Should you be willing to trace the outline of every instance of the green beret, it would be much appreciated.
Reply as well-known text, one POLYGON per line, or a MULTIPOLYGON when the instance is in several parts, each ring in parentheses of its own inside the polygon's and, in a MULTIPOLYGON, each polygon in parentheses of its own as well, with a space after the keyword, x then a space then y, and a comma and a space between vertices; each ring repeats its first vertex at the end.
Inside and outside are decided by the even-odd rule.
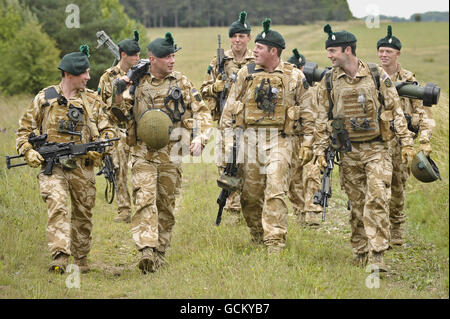
POLYGON ((119 48, 123 51, 128 55, 134 55, 140 52, 141 50, 138 42, 140 37, 138 30, 134 30, 134 39, 127 39, 123 40, 118 43, 119 48))
POLYGON ((69 73, 73 75, 79 75, 85 72, 90 67, 90 63, 88 58, 90 57, 88 44, 80 46, 80 52, 73 52, 65 55, 60 62, 58 69, 69 73))
POLYGON ((161 58, 165 57, 170 54, 174 53, 180 49, 181 49, 181 47, 177 49, 177 45, 175 43, 174 45, 174 40, 171 33, 167 32, 164 39, 162 38, 158 38, 149 43, 147 47, 149 51, 153 53, 156 57, 161 58))
POLYGON ((325 46, 326 50, 329 47, 334 47, 346 45, 349 45, 356 42, 357 40, 355 36, 351 33, 344 30, 342 31, 337 32, 333 32, 330 25, 328 24, 324 26, 324 32, 328 34, 328 38, 326 41, 325 46))
POLYGON ((377 42, 377 50, 381 47, 390 47, 396 49, 400 51, 402 46, 401 43, 401 42, 397 37, 393 36, 392 35, 392 29, 391 25, 388 25, 387 30, 387 36, 381 39, 377 42))
POLYGON ((305 65, 306 61, 305 57, 301 54, 300 54, 296 48, 291 52, 293 52, 293 56, 292 56, 286 61, 295 65, 296 65, 297 68, 299 68, 305 65))
POLYGON ((255 43, 261 43, 270 46, 279 47, 277 48, 285 49, 285 43, 284 39, 280 33, 274 30, 270 30, 271 19, 267 18, 262 23, 263 27, 263 31, 257 35, 256 40, 255 38, 255 43))
POLYGON ((248 14, 244 11, 243 10, 240 14, 240 15, 238 20, 232 23, 229 29, 229 37, 231 38, 235 33, 250 34, 251 29, 250 24, 246 21, 247 15, 248 14))

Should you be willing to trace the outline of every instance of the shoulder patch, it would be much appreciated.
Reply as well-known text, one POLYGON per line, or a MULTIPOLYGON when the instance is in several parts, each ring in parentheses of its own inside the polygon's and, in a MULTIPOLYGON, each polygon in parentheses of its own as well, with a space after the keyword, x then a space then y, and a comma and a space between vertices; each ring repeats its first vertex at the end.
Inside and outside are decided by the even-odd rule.
POLYGON ((191 91, 195 99, 199 102, 203 101, 202 100, 202 98, 198 91, 197 91, 194 87, 191 91))
POLYGON ((210 74, 211 74, 213 68, 210 64, 207 69, 207 73, 210 74))
POLYGON ((98 96, 99 95, 101 94, 101 89, 102 88, 98 87, 97 92, 98 96))
POLYGON ((389 77, 387 77, 384 81, 384 82, 386 86, 387 87, 391 87, 392 85, 392 83, 389 77))
POLYGON ((387 78, 387 74, 385 73, 383 73, 381 77, 383 81, 387 78))

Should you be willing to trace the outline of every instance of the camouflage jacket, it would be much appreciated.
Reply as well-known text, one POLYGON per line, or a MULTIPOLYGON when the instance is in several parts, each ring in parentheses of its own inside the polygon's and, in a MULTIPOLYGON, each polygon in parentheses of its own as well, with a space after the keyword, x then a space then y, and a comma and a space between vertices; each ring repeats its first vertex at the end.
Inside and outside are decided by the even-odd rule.
MULTIPOLYGON (((432 117, 431 108, 423 106, 422 100, 415 99, 411 99, 400 97, 402 109, 405 114, 411 116, 412 125, 419 128, 418 134, 420 134, 419 141, 421 143, 429 143, 432 135, 432 131, 435 125, 435 122, 432 117)), ((417 80, 416 79, 414 73, 404 69, 398 64, 397 72, 391 77, 394 82, 399 81, 409 81, 413 82, 417 80)))
MULTIPOLYGON (((384 98, 384 109, 392 111, 393 123, 395 131, 395 135, 400 139, 403 146, 412 146, 413 142, 412 135, 408 128, 401 106, 400 99, 394 84, 385 71, 380 67, 377 68, 380 75, 380 90, 381 94, 384 98)), ((352 90, 356 93, 362 83, 373 85, 372 89, 378 92, 377 90, 367 63, 363 62, 359 59, 359 67, 354 79, 349 76, 339 67, 333 67, 331 75, 332 85, 331 98, 333 102, 333 119, 336 115, 336 107, 346 103, 338 98, 341 94, 340 90, 352 90)), ((329 136, 331 133, 330 125, 331 121, 328 117, 329 105, 329 98, 326 86, 325 75, 318 86, 318 109, 316 123, 316 137, 314 145, 314 153, 317 155, 324 155, 324 151, 328 146, 330 141, 329 136)), ((377 107, 381 108, 377 98, 373 97, 369 97, 377 107)), ((372 112, 378 112, 381 110, 377 109, 372 112)))
POLYGON ((61 143, 66 142, 85 143, 94 140, 108 133, 108 138, 112 138, 116 136, 115 131, 107 116, 103 111, 104 104, 94 91, 87 89, 79 90, 77 94, 69 99, 65 105, 59 105, 57 97, 49 98, 45 97, 49 89, 55 90, 57 94, 62 94, 62 90, 60 85, 54 85, 46 88, 40 91, 35 97, 19 121, 19 127, 17 131, 16 148, 19 154, 23 154, 26 150, 28 137, 33 131, 36 135, 48 134, 47 141, 61 143), (81 133, 81 141, 79 136, 66 133, 61 127, 61 123, 68 123, 69 119, 68 114, 69 108, 74 108, 81 113, 82 121, 76 124, 75 132, 81 133))
MULTIPOLYGON (((180 121, 173 121, 174 128, 183 128, 188 130, 193 136, 192 143, 200 143, 204 145, 207 143, 211 133, 212 125, 212 120, 209 110, 202 99, 200 94, 194 87, 187 77, 176 71, 174 71, 162 79, 158 79, 149 74, 145 75, 140 81, 138 86, 135 91, 135 96, 130 96, 128 89, 124 93, 124 104, 128 112, 132 111, 135 120, 128 122, 128 133, 135 129, 136 121, 147 109, 165 109, 166 113, 174 112, 175 104, 174 100, 169 100, 166 105, 164 101, 172 89, 178 87, 181 91, 182 97, 185 109, 180 121)), ((168 145, 159 150, 151 150, 143 142, 138 139, 131 141, 130 146, 134 146, 133 152, 135 156, 143 157, 150 161, 159 162, 166 162, 170 161, 170 152, 173 146, 181 140, 173 140, 168 145)), ((178 103, 178 109, 183 107, 178 103)))
MULTIPOLYGON (((218 102, 218 98, 219 94, 213 91, 212 87, 217 78, 219 74, 218 69, 217 57, 214 57, 208 67, 206 76, 204 81, 201 86, 200 91, 208 107, 211 111, 213 115, 215 120, 218 120, 220 116, 216 111, 216 107, 218 102)), ((234 56, 231 49, 224 52, 225 58, 224 67, 227 78, 228 87, 230 89, 235 79, 237 74, 242 67, 249 63, 254 62, 253 52, 248 48, 242 60, 243 61, 237 61, 234 56)), ((228 89, 228 94, 230 91, 228 89)))
POLYGON ((101 77, 98 86, 98 93, 101 98, 106 105, 108 110, 112 107, 113 90, 113 84, 116 79, 125 75, 127 73, 121 69, 118 62, 118 64, 106 70, 101 77))

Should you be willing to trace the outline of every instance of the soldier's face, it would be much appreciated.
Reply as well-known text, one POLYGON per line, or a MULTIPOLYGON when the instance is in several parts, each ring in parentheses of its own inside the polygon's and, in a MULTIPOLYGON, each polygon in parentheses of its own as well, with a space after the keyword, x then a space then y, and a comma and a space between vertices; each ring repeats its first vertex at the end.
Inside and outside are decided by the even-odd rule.
POLYGON ((125 64, 129 67, 136 65, 139 61, 140 57, 140 52, 137 53, 133 55, 131 55, 123 54, 121 58, 122 58, 125 64))
POLYGON ((173 53, 161 58, 158 58, 154 56, 150 56, 151 66, 152 70, 155 70, 157 73, 166 75, 171 73, 173 71, 175 60, 175 56, 173 53))
POLYGON ((380 60, 382 66, 393 66, 397 64, 398 58, 400 55, 400 51, 393 48, 387 47, 380 47, 378 50, 378 57, 380 60))
POLYGON ((344 66, 347 59, 348 58, 346 53, 347 49, 343 52, 341 47, 329 47, 327 48, 328 58, 331 60, 333 67, 337 67, 344 66))
POLYGON ((87 83, 90 79, 90 73, 89 75, 90 69, 88 68, 85 72, 79 75, 66 74, 68 75, 68 79, 75 89, 82 89, 86 88, 87 83))
POLYGON ((265 66, 266 65, 268 61, 272 59, 272 56, 268 46, 263 44, 257 43, 256 42, 253 52, 255 59, 256 64, 263 66, 265 66))
POLYGON ((240 33, 236 33, 230 38, 231 42, 231 47, 233 51, 239 51, 246 50, 248 46, 249 41, 251 40, 251 36, 246 34, 240 33))

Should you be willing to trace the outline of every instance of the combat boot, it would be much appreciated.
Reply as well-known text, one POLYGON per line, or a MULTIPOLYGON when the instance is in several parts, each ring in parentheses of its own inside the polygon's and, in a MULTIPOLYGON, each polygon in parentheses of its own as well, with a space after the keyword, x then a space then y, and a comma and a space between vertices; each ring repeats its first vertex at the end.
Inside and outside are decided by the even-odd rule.
POLYGON ((298 212, 296 215, 297 223, 301 226, 306 226, 305 215, 307 214, 304 212, 298 212))
POLYGON ((270 256, 276 256, 280 254, 282 252, 283 248, 283 247, 275 245, 268 245, 267 248, 267 254, 270 256))
POLYGON ((154 248, 146 247, 141 250, 142 254, 138 266, 140 270, 141 270, 143 274, 147 274, 149 272, 155 272, 156 268, 156 256, 154 252, 154 248))
POLYGON ((62 252, 60 252, 56 254, 53 260, 50 265, 49 270, 51 272, 62 274, 65 272, 68 265, 68 257, 70 256, 62 252))
POLYGON ((131 213, 128 211, 124 211, 120 213, 119 214, 115 219, 114 217, 114 222, 121 223, 130 223, 131 221, 131 213))
POLYGON ((367 265, 368 259, 368 253, 366 252, 362 252, 364 253, 357 253, 352 262, 352 264, 358 267, 362 267, 363 268, 367 265))
POLYGON ((76 265, 78 266, 81 273, 84 274, 88 273, 90 271, 90 267, 88 265, 87 261, 87 257, 83 257, 81 258, 75 258, 74 260, 76 265))
POLYGON ((320 214, 315 212, 305 212, 305 221, 306 225, 314 228, 319 227, 321 222, 320 214))
POLYGON ((395 225, 395 226, 391 228, 390 232, 391 238, 391 242, 390 240, 391 245, 397 245, 399 246, 403 245, 403 231, 401 226, 399 225, 395 225))
POLYGON ((381 272, 388 272, 388 268, 384 262, 384 252, 378 252, 372 251, 369 255, 368 264, 376 266, 376 268, 372 268, 372 272, 374 272, 378 267, 378 271, 381 272))
POLYGON ((156 268, 159 268, 165 266, 167 262, 165 258, 165 251, 160 251, 156 250, 156 268))

